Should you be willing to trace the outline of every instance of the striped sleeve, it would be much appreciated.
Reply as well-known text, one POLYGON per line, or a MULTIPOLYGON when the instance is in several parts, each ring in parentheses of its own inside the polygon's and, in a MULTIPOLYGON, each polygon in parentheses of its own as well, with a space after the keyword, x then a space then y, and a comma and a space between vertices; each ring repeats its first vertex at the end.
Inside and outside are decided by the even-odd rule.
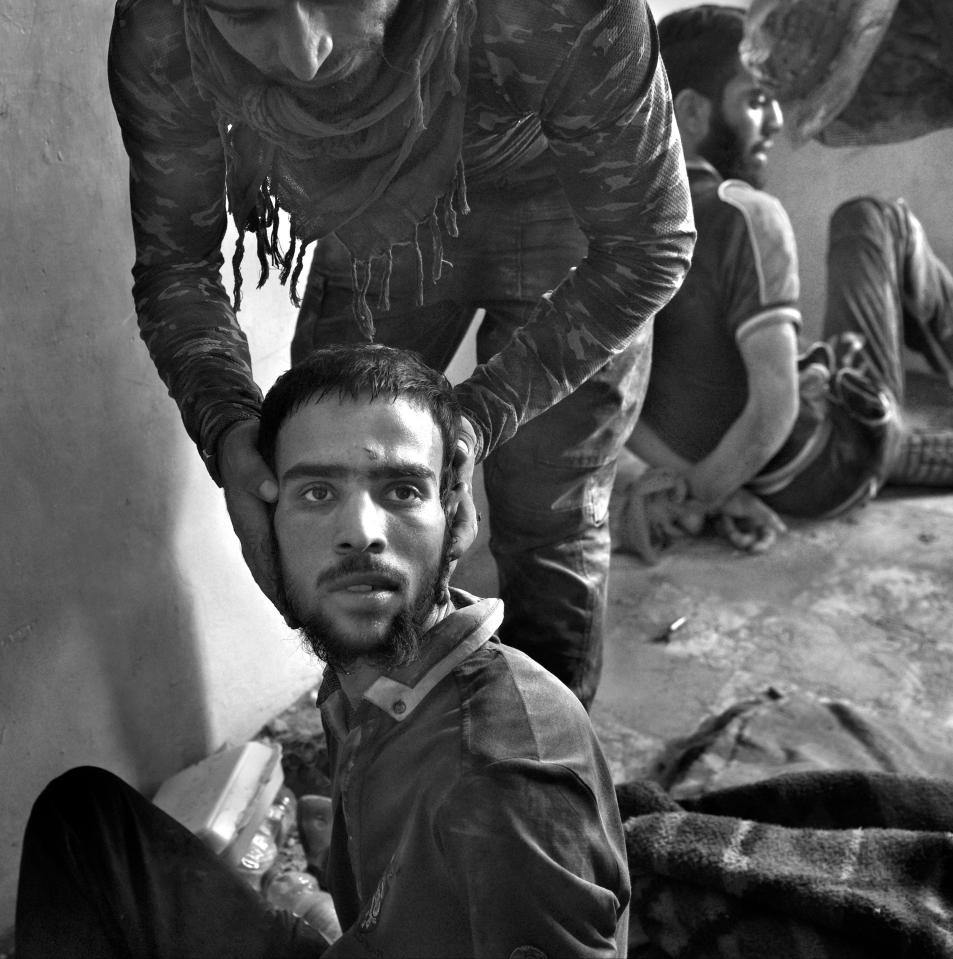
POLYGON ((724 289, 731 291, 726 313, 727 324, 737 343, 766 326, 789 322, 800 332, 802 321, 798 306, 799 282, 796 242, 790 221, 781 203, 774 197, 739 180, 726 180, 719 187, 719 198, 733 211, 735 223, 729 244, 731 249, 723 262, 732 275, 725 282, 724 289))

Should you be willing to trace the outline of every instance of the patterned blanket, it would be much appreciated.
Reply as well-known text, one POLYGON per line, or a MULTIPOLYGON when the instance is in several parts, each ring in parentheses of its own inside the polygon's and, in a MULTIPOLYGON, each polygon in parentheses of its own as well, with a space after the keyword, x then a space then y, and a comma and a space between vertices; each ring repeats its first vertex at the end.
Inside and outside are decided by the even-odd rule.
POLYGON ((953 781, 868 772, 820 771, 785 775, 676 803, 658 784, 639 781, 616 786, 625 829, 633 892, 629 955, 641 959, 698 959, 736 957, 777 959, 950 959, 953 949, 953 781))

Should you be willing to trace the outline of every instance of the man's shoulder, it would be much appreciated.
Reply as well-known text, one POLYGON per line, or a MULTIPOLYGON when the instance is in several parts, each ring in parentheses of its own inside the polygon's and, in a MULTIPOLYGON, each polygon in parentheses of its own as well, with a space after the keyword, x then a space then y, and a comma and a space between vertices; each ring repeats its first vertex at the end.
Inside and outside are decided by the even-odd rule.
POLYGON ((723 216, 734 218, 759 240, 770 242, 778 241, 793 242, 793 229, 786 210, 779 199, 767 192, 739 179, 726 179, 718 184, 715 194, 717 205, 723 216))
POLYGON ((494 32, 495 40, 510 43, 535 42, 563 42, 571 44, 582 27, 605 15, 618 22, 634 21, 637 13, 645 17, 646 0, 476 0, 477 10, 485 25, 499 24, 502 29, 498 35, 494 32))
POLYGON ((183 84, 192 87, 191 62, 186 41, 182 5, 174 0, 118 0, 115 9, 110 46, 110 75, 114 82, 117 78, 134 87, 138 96, 147 96, 151 89, 161 90, 167 88, 179 89, 183 84))
POLYGON ((488 762, 521 759, 559 761, 592 738, 592 727, 587 713, 573 693, 553 675, 521 651, 495 640, 486 644, 457 669, 457 682, 467 718, 467 747, 478 760, 488 762))
POLYGON ((507 15, 516 15, 525 10, 535 13, 546 12, 549 18, 586 22, 608 8, 619 6, 625 7, 632 6, 643 7, 646 0, 476 0, 476 8, 481 13, 492 11, 502 19, 507 19, 507 15))
POLYGON ((747 262, 761 278, 774 279, 786 286, 789 278, 796 275, 798 268, 797 243, 789 217, 780 200, 766 192, 738 179, 728 179, 710 185, 704 190, 693 190, 693 204, 698 237, 695 253, 695 262, 704 262, 716 269, 728 264, 731 275, 739 276, 738 268, 747 262))
MULTIPOLYGON (((118 0, 115 6, 114 19, 114 29, 129 40, 144 42, 163 38, 167 40, 181 37, 184 44, 184 17, 182 4, 173 0, 118 0)), ((162 55, 165 51, 160 48, 148 51, 154 56, 162 55)))

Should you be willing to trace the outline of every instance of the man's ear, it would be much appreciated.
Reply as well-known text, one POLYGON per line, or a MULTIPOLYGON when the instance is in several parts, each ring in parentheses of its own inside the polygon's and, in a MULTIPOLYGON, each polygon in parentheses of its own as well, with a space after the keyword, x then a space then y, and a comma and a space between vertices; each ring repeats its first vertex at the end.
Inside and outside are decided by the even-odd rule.
POLYGON ((684 88, 674 97, 674 108, 677 122, 680 133, 684 139, 694 145, 703 140, 708 134, 713 113, 713 103, 708 97, 691 88, 684 88))

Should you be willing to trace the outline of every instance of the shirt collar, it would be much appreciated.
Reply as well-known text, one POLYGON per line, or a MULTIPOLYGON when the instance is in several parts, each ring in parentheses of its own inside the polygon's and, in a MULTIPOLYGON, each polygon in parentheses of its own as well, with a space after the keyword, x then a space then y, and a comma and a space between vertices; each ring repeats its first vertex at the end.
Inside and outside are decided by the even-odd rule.
MULTIPOLYGON (((452 587, 449 595, 455 609, 428 631, 421 640, 421 656, 416 660, 377 678, 364 693, 363 699, 377 706, 397 722, 406 720, 434 687, 457 666, 488 641, 499 627, 503 618, 503 602, 498 599, 481 599, 452 587)), ((329 667, 325 670, 318 696, 318 706, 322 707, 341 686, 334 669, 329 667)))
POLYGON ((714 166, 699 156, 690 160, 686 160, 686 168, 690 178, 695 178, 710 177, 720 182, 723 178, 714 166))

